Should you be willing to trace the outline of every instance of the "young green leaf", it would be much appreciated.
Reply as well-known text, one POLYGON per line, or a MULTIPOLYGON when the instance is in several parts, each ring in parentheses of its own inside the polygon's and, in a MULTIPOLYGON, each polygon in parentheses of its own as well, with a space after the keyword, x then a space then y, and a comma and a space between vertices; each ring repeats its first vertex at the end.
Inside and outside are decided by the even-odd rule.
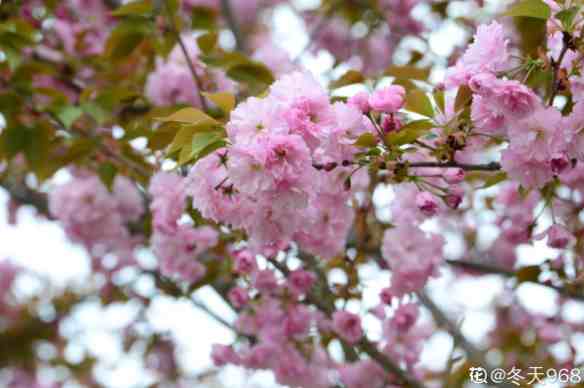
POLYGON ((434 113, 433 108, 431 102, 429 98, 424 91, 418 89, 414 89, 407 95, 405 109, 409 111, 417 113, 428 117, 432 117, 434 113))
POLYGON ((542 19, 548 19, 551 14, 551 9, 544 1, 540 0, 522 0, 509 8, 504 14, 504 16, 524 17, 528 17, 542 19))

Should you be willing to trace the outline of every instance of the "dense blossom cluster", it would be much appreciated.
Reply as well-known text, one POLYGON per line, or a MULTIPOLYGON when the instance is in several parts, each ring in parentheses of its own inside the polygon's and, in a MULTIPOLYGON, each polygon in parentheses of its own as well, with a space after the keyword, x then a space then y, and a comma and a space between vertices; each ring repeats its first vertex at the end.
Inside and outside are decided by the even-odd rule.
POLYGON ((246 230, 253 250, 258 253, 274 253, 285 248, 294 240, 304 249, 325 258, 329 258, 342 251, 354 215, 348 200, 366 184, 365 175, 357 173, 351 162, 359 147, 352 145, 360 135, 371 130, 361 112, 352 105, 339 102, 331 104, 325 91, 314 78, 306 73, 298 72, 285 76, 271 86, 269 94, 264 98, 251 97, 235 109, 227 126, 228 137, 232 144, 228 149, 220 149, 198 162, 189 174, 187 188, 195 206, 204 217, 246 230), (345 190, 347 179, 352 179, 352 190, 345 190))
POLYGON ((235 85, 220 70, 211 70, 199 60, 200 51, 194 37, 185 37, 185 43, 188 54, 200 81, 200 85, 194 80, 188 63, 179 44, 174 48, 166 59, 157 58, 155 70, 149 74, 145 87, 145 94, 153 104, 164 106, 179 104, 186 104, 201 107, 200 92, 233 91, 235 85))
POLYGON ((142 196, 132 181, 122 176, 116 176, 110 192, 99 177, 85 171, 74 171, 71 180, 52 189, 49 196, 49 205, 51 214, 61 222, 69 238, 86 246, 93 257, 101 257, 107 254, 114 254, 118 256, 118 265, 133 263, 133 249, 138 241, 131 235, 128 225, 139 220, 144 212, 144 202, 142 196))
MULTIPOLYGON (((432 280, 444 274, 465 278, 483 272, 505 276, 503 297, 492 305, 495 324, 489 329, 490 348, 501 350, 499 366, 529 366, 527 362, 574 367, 578 355, 572 333, 582 330, 582 322, 569 318, 569 298, 581 299, 584 262, 582 215, 584 210, 584 74, 583 75, 582 8, 573 2, 538 1, 538 7, 514 9, 519 15, 538 19, 546 37, 527 57, 519 25, 495 21, 478 26, 471 44, 438 64, 427 27, 452 13, 447 2, 380 0, 375 2, 323 1, 317 10, 287 6, 280 0, 181 0, 117 4, 103 0, 69 0, 46 5, 38 0, 25 1, 17 12, 37 33, 11 41, 25 25, 0 23, 1 185, 14 192, 9 215, 15 218, 21 202, 36 205, 62 225, 68 238, 88 249, 101 303, 135 300, 142 310, 124 331, 132 348, 144 348, 145 366, 160 380, 180 387, 181 366, 172 342, 155 332, 147 318, 154 296, 163 293, 188 300, 200 286, 217 293, 233 310, 235 319, 217 318, 237 339, 230 345, 214 345, 212 359, 216 364, 271 371, 278 384, 299 388, 423 387, 426 382, 466 374, 453 358, 442 376, 420 365, 424 345, 437 330, 422 309, 423 305, 454 337, 451 358, 462 348, 475 363, 482 355, 431 299, 432 280), (331 73, 313 75, 272 40, 267 20, 277 6, 304 19, 310 41, 297 59, 324 50, 334 58, 331 73), (557 312, 550 316, 531 312, 513 291, 530 281, 558 292, 557 312), (548 246, 540 264, 526 266, 519 257, 524 245, 548 246), (64 165, 70 180, 60 184, 43 182, 64 165), (136 258, 150 250, 156 259, 156 270, 136 258), (379 291, 368 274, 383 276, 379 291), (550 7, 551 14, 521 15, 550 7), (26 45, 18 59, 12 46, 26 45)), ((55 332, 76 297, 67 293, 40 317, 17 304, 14 291, 20 268, 8 260, 0 261, 0 337, 6 330, 31 330, 40 335, 26 347, 53 340, 53 333, 37 330, 47 318, 55 332)), ((34 370, 10 368, 0 371, 0 382, 10 387, 58 388, 59 384, 43 385, 34 370)), ((214 316, 214 306, 194 303, 214 316)))
POLYGON ((216 245, 218 241, 218 232, 210 226, 193 227, 192 225, 179 222, 185 210, 186 202, 186 190, 184 178, 171 173, 161 172, 152 178, 149 191, 154 199, 151 204, 151 209, 153 217, 153 224, 152 249, 159 259, 160 263, 160 270, 163 275, 180 279, 193 283, 199 280, 205 273, 204 265, 196 260, 199 255, 216 245))

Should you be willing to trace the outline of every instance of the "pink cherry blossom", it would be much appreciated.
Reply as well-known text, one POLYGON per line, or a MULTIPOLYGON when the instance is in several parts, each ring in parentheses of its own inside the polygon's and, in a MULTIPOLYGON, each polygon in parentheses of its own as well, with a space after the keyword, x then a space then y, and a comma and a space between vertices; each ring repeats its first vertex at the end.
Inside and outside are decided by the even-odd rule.
POLYGON ((359 316, 353 313, 345 311, 336 311, 333 315, 333 327, 335 331, 339 336, 350 344, 354 344, 358 342, 363 336, 363 331, 361 325, 361 320, 359 316))
POLYGON ((437 273, 438 267, 442 260, 442 248, 444 244, 443 238, 438 235, 424 232, 411 224, 401 224, 396 227, 388 229, 384 234, 382 249, 383 258, 387 261, 392 271, 391 290, 398 296, 421 289, 430 277, 437 273))
POLYGON ((369 104, 373 110, 386 113, 394 113, 403 107, 405 100, 405 89, 399 85, 392 85, 376 91, 369 97, 369 104))

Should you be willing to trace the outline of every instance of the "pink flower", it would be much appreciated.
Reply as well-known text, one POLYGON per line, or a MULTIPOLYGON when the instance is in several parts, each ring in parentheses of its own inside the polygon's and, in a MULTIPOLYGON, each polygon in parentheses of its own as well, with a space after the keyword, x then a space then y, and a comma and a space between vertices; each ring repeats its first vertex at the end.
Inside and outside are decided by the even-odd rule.
POLYGON ((391 114, 393 115, 388 115, 384 117, 381 125, 383 132, 387 134, 387 133, 399 131, 403 125, 403 124, 400 118, 395 115, 391 114))
POLYGON ((386 387, 387 376, 382 367, 377 362, 370 360, 364 360, 351 363, 347 363, 340 366, 338 370, 343 385, 348 388, 381 388, 386 387))
POLYGON ((416 204, 418 208, 427 216, 431 216, 435 215, 438 211, 439 207, 439 201, 434 195, 429 192, 425 191, 426 192, 419 192, 416 196, 416 204))
POLYGON ((552 160, 567 152, 570 135, 569 129, 565 127, 561 113, 554 108, 539 109, 523 120, 515 123, 509 128, 510 146, 503 152, 501 162, 504 170, 513 178, 528 188, 542 187, 553 178, 552 160))
POLYGON ((361 320, 359 316, 355 314, 345 311, 336 311, 333 315, 333 329, 339 336, 350 344, 355 344, 361 339, 363 335, 363 331, 361 325, 361 320))
POLYGON ((308 293, 316 281, 316 275, 311 272, 306 271, 301 269, 297 269, 299 270, 292 271, 288 277, 287 280, 288 287, 295 293, 301 295, 308 293))
POLYGON ((504 135, 506 132, 506 126, 507 124, 506 117, 502 109, 497 105, 492 103, 491 99, 484 98, 479 95, 474 95, 471 107, 471 118, 473 123, 479 130, 488 134, 499 135, 504 135))
POLYGON ((373 110, 386 113, 395 113, 404 106, 406 91, 401 85, 392 85, 376 91, 369 97, 369 104, 373 110))
POLYGON ((213 361, 216 366, 223 366, 227 364, 232 364, 236 365, 240 363, 240 358, 232 347, 228 346, 215 344, 212 349, 211 357, 213 361))
POLYGON ((419 309, 417 304, 411 303, 407 303, 399 306, 395 312, 390 324, 393 329, 399 332, 405 332, 411 329, 416 322, 418 318, 419 314, 419 309))
POLYGON ((463 169, 459 168, 449 168, 444 172, 443 177, 446 182, 450 184, 458 184, 464 181, 465 175, 465 173, 463 169))
POLYGON ((249 301, 249 297, 247 291, 240 287, 233 287, 229 292, 228 297, 230 302, 236 309, 240 309, 246 306, 249 301))
POLYGON ((58 186, 49 192, 49 209, 52 215, 62 223, 69 237, 74 241, 84 243, 92 253, 104 253, 127 250, 132 240, 125 224, 136 220, 142 213, 142 199, 137 189, 124 176, 117 176, 114 182, 114 190, 110 193, 98 177, 85 172, 81 172, 67 183, 58 186))
POLYGON ((370 105, 369 104, 369 94, 363 91, 356 94, 349 98, 347 102, 348 104, 353 106, 360 110, 362 113, 367 114, 371 109, 370 105))
POLYGON ((212 227, 204 226, 198 228, 194 228, 189 225, 180 225, 171 233, 167 233, 163 231, 155 231, 152 238, 152 244, 153 250, 160 262, 160 270, 163 275, 170 277, 175 277, 191 283, 197 282, 205 273, 205 267, 196 259, 204 252, 216 245, 218 241, 218 233, 212 227))
POLYGON ((275 134, 258 137, 254 143, 243 145, 235 145, 230 149, 229 166, 230 177, 238 190, 249 195, 257 195, 263 192, 277 192, 285 190, 300 189, 308 190, 312 182, 310 172, 313 171, 310 151, 300 137, 295 135, 280 135, 275 134))
POLYGON ((261 270, 256 272, 253 277, 253 285, 260 293, 264 293, 269 294, 276 292, 278 287, 278 282, 272 270, 264 269, 266 270, 261 270))
POLYGON ((150 208, 153 214, 153 227, 169 233, 176 229, 178 220, 182 214, 185 207, 186 195, 184 185, 184 179, 180 176, 176 174, 165 172, 159 172, 152 177, 149 188, 149 193, 152 197, 150 208))
POLYGON ((186 179, 185 184, 186 193, 192 197, 193 201, 193 207, 199 210, 203 217, 216 221, 236 226, 241 226, 242 222, 252 210, 247 198, 238 193, 229 177, 226 165, 227 165, 228 155, 227 151, 223 149, 219 149, 200 160, 196 163, 189 173, 186 179))
POLYGON ((479 26, 474 37, 474 42, 470 45, 454 67, 449 69, 448 71, 446 84, 448 88, 459 86, 468 82, 473 75, 484 72, 495 73, 508 69, 510 66, 511 57, 508 48, 509 40, 505 38, 504 30, 502 25, 494 21, 488 25, 483 25, 479 26))
POLYGON ((234 254, 235 268, 234 268, 237 273, 241 275, 250 274, 256 270, 257 270, 257 262, 254 255, 248 250, 244 249, 244 250, 239 251, 234 254))
POLYGON ((289 54, 284 50, 268 41, 263 44, 253 53, 252 58, 266 65, 272 72, 275 76, 279 77, 297 70, 297 66, 292 61, 289 54))
POLYGON ((543 237, 543 235, 547 235, 548 239, 547 241, 547 245, 552 248, 561 249, 565 249, 569 244, 575 240, 575 237, 563 226, 559 224, 555 224, 550 227, 547 230, 541 237, 543 237))
POLYGON ((380 298, 383 303, 390 305, 392 301, 394 296, 392 290, 389 288, 384 288, 380 293, 380 298))
POLYGON ((386 230, 383 241, 382 254, 392 271, 392 280, 391 289, 394 294, 398 296, 421 289, 430 277, 435 274, 442 259, 442 249, 445 242, 441 236, 424 232, 420 229, 410 224, 403 224, 386 230))

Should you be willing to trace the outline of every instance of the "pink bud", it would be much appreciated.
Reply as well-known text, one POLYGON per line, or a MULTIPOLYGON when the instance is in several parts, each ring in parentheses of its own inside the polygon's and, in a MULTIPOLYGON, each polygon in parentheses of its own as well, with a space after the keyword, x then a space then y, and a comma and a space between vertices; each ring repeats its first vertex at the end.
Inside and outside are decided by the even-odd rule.
POLYGON ((389 116, 385 116, 382 122, 382 128, 385 134, 392 132, 400 130, 402 126, 402 122, 401 121, 397 116, 393 115, 387 115, 389 116))
POLYGON ((565 170, 570 164, 570 160, 568 159, 566 155, 558 154, 553 156, 550 162, 551 168, 554 173, 555 174, 559 174, 565 170))
POLYGON ((426 216, 432 216, 436 214, 438 210, 439 206, 438 199, 434 195, 429 192, 421 192, 416 195, 416 204, 419 210, 423 212, 426 216))
POLYGON ((450 169, 451 168, 447 169, 443 175, 444 180, 448 183, 451 184, 456 184, 461 183, 463 180, 464 182, 465 174, 463 170, 459 168, 454 168, 450 169))
POLYGON ((401 86, 397 85, 392 85, 376 91, 369 97, 369 104, 373 110, 386 113, 395 113, 404 106, 406 90, 401 86))
POLYGON ((348 99, 347 103, 350 105, 354 106, 362 112, 362 113, 367 114, 371 109, 371 108, 369 104, 369 96, 367 92, 359 92, 348 99))
POLYGON ((363 335, 363 330, 362 330, 360 317, 358 315, 345 311, 336 311, 333 315, 333 328, 336 333, 342 338, 346 341, 351 344, 355 344, 360 340, 363 335))
POLYGON ((311 289, 314 284, 316 280, 316 275, 310 272, 303 270, 298 270, 291 272, 288 278, 288 287, 294 292, 298 294, 305 294, 311 289))
POLYGON ((384 288, 380 293, 380 298, 384 304, 391 304, 393 297, 393 293, 390 288, 384 288))
POLYGON ((564 249, 573 241, 574 237, 565 227, 559 224, 553 224, 547 231, 547 236, 548 238, 547 245, 553 248, 560 249, 564 249))
POLYGON ((235 271, 240 274, 249 274, 257 269, 257 263, 255 258, 248 250, 243 250, 236 253, 234 259, 235 257, 235 271))
POLYGON ((228 296, 229 300, 233 306, 237 309, 241 309, 242 308, 248 303, 249 299, 249 297, 247 293, 243 288, 239 287, 235 287, 230 290, 228 296))

